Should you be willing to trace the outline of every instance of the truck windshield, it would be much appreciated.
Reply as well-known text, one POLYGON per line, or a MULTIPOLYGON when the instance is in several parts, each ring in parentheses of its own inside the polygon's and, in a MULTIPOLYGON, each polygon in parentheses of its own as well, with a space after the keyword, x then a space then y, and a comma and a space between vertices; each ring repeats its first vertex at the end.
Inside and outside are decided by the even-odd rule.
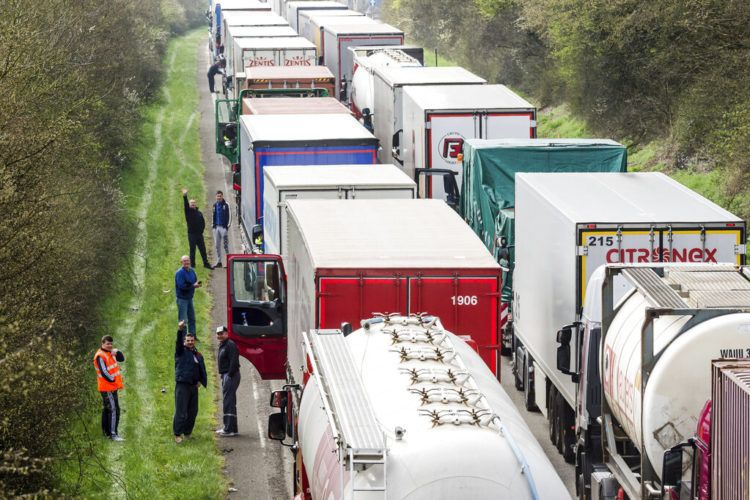
POLYGON ((279 271, 277 263, 272 261, 234 261, 232 270, 233 280, 232 292, 235 300, 239 302, 269 302, 280 299, 280 288, 279 271))

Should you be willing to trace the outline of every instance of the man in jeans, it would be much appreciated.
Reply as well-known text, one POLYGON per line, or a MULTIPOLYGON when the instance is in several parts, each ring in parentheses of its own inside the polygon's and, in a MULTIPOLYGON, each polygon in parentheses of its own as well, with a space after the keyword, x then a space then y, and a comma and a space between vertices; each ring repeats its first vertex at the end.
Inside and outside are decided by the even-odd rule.
POLYGON ((212 268, 208 262, 205 244, 203 234, 205 227, 205 220, 202 212, 198 209, 196 200, 192 199, 188 200, 187 193, 187 188, 182 188, 184 211, 187 227, 191 265, 195 268, 195 251, 197 246, 205 268, 210 269, 212 268))
POLYGON ((228 331, 225 326, 221 326, 216 329, 217 340, 220 342, 218 357, 218 370, 221 377, 222 385, 223 413, 223 427, 215 431, 219 436, 230 437, 237 436, 238 432, 236 400, 236 392, 240 383, 240 375, 239 354, 237 346, 233 341, 229 339, 228 331))
POLYGON ((198 411, 199 385, 207 386, 207 374, 202 354, 195 347, 195 336, 191 333, 185 333, 185 322, 180 320, 177 332, 175 350, 175 412, 173 422, 173 433, 177 444, 181 443, 183 439, 191 437, 198 411))
POLYGON ((216 263, 214 268, 222 268, 222 246, 225 255, 229 253, 228 236, 228 228, 231 222, 231 211, 229 206, 223 197, 223 191, 216 191, 216 201, 213 206, 213 213, 212 224, 216 255, 216 263))
POLYGON ((176 301, 178 309, 178 320, 182 322, 187 322, 188 326, 188 331, 195 336, 196 332, 196 324, 193 300, 195 289, 201 287, 201 283, 198 279, 194 269, 191 268, 191 261, 189 256, 183 255, 181 258, 181 266, 177 271, 175 275, 175 283, 176 301))

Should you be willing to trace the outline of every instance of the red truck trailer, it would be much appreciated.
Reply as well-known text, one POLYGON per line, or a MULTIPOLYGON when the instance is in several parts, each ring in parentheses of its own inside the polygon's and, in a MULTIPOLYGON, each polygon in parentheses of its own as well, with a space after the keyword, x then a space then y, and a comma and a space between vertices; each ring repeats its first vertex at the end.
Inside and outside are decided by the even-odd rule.
POLYGON ((287 263, 280 256, 267 254, 230 255, 228 266, 228 324, 231 338, 238 344, 241 354, 253 363, 264 379, 286 379, 291 383, 303 383, 302 332, 318 328, 341 328, 343 322, 358 327, 360 321, 377 313, 426 313, 440 316, 444 328, 463 336, 470 336, 484 362, 499 377, 498 324, 498 306, 501 287, 500 268, 479 239, 454 211, 440 200, 288 200, 287 205, 289 222, 287 263))

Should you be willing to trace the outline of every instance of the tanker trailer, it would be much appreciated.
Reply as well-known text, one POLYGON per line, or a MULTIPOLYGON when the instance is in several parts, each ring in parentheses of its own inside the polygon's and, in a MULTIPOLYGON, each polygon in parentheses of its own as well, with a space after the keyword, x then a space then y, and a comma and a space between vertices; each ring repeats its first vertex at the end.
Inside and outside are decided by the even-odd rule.
POLYGON ((272 402, 283 410, 269 417, 269 438, 291 439, 298 459, 297 495, 314 499, 388 498, 409 499, 553 499, 570 498, 566 488, 494 375, 470 345, 444 329, 437 317, 422 315, 381 315, 361 322, 363 327, 353 333, 346 323, 341 330, 312 330, 302 336, 307 358, 304 389, 287 388, 272 395, 272 402), (296 399, 295 390, 303 390, 298 409, 288 404, 296 399))
POLYGON ((726 264, 666 264, 662 266, 636 266, 612 265, 599 268, 590 279, 581 323, 563 328, 558 334, 558 370, 569 372, 572 337, 581 338, 580 371, 574 375, 579 382, 576 410, 578 494, 586 498, 614 498, 622 492, 632 499, 663 498, 662 470, 666 452, 693 435, 706 402, 711 396, 711 378, 709 372, 712 360, 728 357, 744 357, 750 352, 750 282, 747 268, 726 264))

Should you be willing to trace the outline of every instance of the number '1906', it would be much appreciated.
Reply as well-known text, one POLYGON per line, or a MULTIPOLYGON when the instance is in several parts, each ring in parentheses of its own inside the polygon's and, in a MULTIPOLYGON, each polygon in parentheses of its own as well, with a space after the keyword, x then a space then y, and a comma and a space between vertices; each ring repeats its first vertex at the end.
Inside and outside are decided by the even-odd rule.
POLYGON ((478 297, 475 295, 468 296, 470 295, 463 296, 465 295, 460 295, 458 296, 452 296, 451 299, 453 305, 464 306, 474 306, 478 304, 478 297))

